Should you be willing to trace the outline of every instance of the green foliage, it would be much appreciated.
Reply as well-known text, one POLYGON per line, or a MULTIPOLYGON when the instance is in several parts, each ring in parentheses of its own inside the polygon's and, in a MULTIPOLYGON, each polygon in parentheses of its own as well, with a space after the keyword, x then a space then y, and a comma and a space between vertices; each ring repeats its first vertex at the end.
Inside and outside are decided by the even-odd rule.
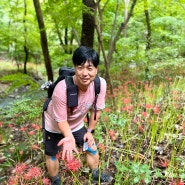
POLYGON ((22 86, 28 86, 30 90, 34 90, 39 88, 39 84, 30 76, 26 74, 18 73, 14 73, 16 74, 12 74, 4 76, 0 78, 0 81, 8 83, 12 83, 11 84, 6 93, 9 93, 16 89, 20 88, 22 86))
POLYGON ((6 118, 12 118, 16 117, 16 119, 15 123, 19 125, 24 124, 27 122, 34 122, 35 120, 36 119, 40 117, 42 109, 42 104, 43 102, 38 100, 34 100, 29 98, 24 98, 20 100, 16 100, 12 106, 11 104, 11 109, 6 109, 8 110, 3 111, 6 116, 6 118), (40 108, 39 106, 40 104, 40 108))
MULTIPOLYGON (((151 183, 155 184, 156 180, 165 182, 170 185, 171 179, 185 179, 184 172, 184 165, 185 161, 183 153, 185 146, 183 132, 184 134, 184 84, 185 36, 185 27, 184 0, 174 1, 148 0, 149 14, 151 29, 151 45, 150 50, 146 51, 147 31, 146 20, 143 1, 138 0, 135 9, 127 27, 127 32, 126 36, 120 35, 119 39, 116 44, 116 49, 110 64, 110 73, 113 78, 114 88, 114 94, 107 98, 110 111, 102 113, 102 118, 96 129, 95 137, 99 143, 105 145, 106 151, 102 156, 102 168, 111 166, 115 173, 115 184, 147 184, 151 183), (162 164, 155 159, 162 156, 154 149, 162 145, 162 155, 169 159, 169 163, 165 164, 162 169, 156 168, 162 164), (113 141, 108 133, 114 129, 115 133, 115 138, 113 141), (116 103, 116 107, 112 107, 111 99, 115 95, 116 103), (129 64, 133 64, 136 66, 131 68, 129 64), (135 82, 136 76, 139 81, 135 82), (116 162, 112 165, 112 161, 116 162)), ((30 138, 31 130, 30 123, 36 122, 39 126, 40 124, 42 101, 34 101, 31 97, 27 98, 23 97, 23 99, 17 101, 8 109, 1 110, 2 114, 0 116, 4 126, 0 126, 0 135, 5 143, 0 154, 6 159, 0 166, 0 174, 4 173, 6 168, 10 168, 17 162, 27 160, 31 163, 39 162, 35 160, 34 156, 42 156, 43 153, 35 152, 32 147, 36 142, 41 148, 41 143, 42 137, 40 131, 30 138), (17 130, 23 139, 18 143, 15 142, 15 131, 26 125, 29 130, 23 133, 17 130)), ((0 21, 1 25, 0 34, 0 52, 7 52, 12 60, 23 61, 25 56, 23 48, 26 44, 29 50, 29 61, 43 62, 38 25, 36 19, 32 1, 26 1, 27 5, 27 15, 24 17, 24 3, 21 1, 0 1, 0 21), (23 18, 25 21, 23 25, 23 18)), ((82 11, 87 11, 81 1, 61 1, 63 0, 55 1, 50 0, 41 2, 43 12, 52 64, 54 70, 58 72, 58 67, 62 66, 71 66, 71 53, 77 44, 74 32, 80 41, 82 18, 82 11), (67 38, 67 45, 65 42, 67 38)), ((109 46, 110 39, 114 37, 121 23, 124 22, 124 10, 125 6, 123 1, 102 0, 99 7, 103 8, 102 17, 96 17, 101 24, 102 28, 103 43, 107 54, 109 46), (116 3, 119 3, 116 22, 114 28, 112 27, 116 13, 116 3)), ((4 83, 12 83, 6 94, 23 86, 29 87, 32 95, 32 90, 38 89, 38 85, 30 76, 18 73, 13 75, 3 76, 0 80, 4 83)), ((105 66, 103 62, 99 68, 101 75, 105 75, 105 66)), ((99 44, 96 33, 94 48, 97 49, 99 44)), ((101 61, 103 61, 101 50, 100 52, 101 61)))
MULTIPOLYGON (((185 159, 183 153, 185 144, 183 135, 184 99, 185 82, 183 78, 177 77, 172 80, 166 77, 166 81, 164 79, 156 84, 152 81, 144 82, 125 79, 123 84, 121 80, 115 89, 115 94, 117 102, 117 106, 115 110, 109 103, 112 97, 107 96, 107 107, 101 116, 100 121, 95 130, 95 136, 98 147, 100 143, 104 147, 104 151, 99 149, 101 159, 100 168, 103 170, 107 168, 115 174, 114 179, 114 185, 141 184, 155 184, 156 182, 169 184, 175 179, 185 179, 184 172, 184 165, 185 159), (163 157, 167 158, 169 162, 163 163, 163 157), (160 153, 156 150, 160 145, 161 149, 160 153), (114 138, 109 134, 114 132, 114 138)), ((43 156, 42 143, 42 135, 39 127, 35 127, 35 124, 41 126, 42 99, 37 98, 35 101, 31 98, 23 98, 15 103, 8 109, 1 110, 0 120, 4 123, 0 125, 0 134, 3 139, 3 143, 8 144, 3 146, 0 154, 5 161, 0 166, 0 171, 3 175, 5 170, 11 168, 17 162, 21 162, 28 161, 32 164, 38 163, 40 165, 43 156), (17 142, 18 135, 21 142, 17 142)), ((81 182, 80 179, 84 174, 79 173, 72 181, 81 182)), ((69 174, 63 173, 63 180, 69 174)), ((43 170, 45 168, 41 165, 43 170)))
POLYGON ((125 164, 118 161, 116 161, 115 164, 117 169, 116 180, 115 179, 116 183, 114 184, 119 184, 124 181, 124 184, 130 184, 130 185, 142 183, 145 184, 149 184, 151 182, 152 176, 152 172, 147 164, 142 164, 134 162, 132 162, 125 164))
POLYGON ((0 116, 1 123, 0 128, 0 142, 1 146, 0 157, 1 161, 0 166, 0 171, 1 175, 0 182, 3 182, 7 180, 6 174, 5 173, 5 169, 10 169, 25 160, 29 163, 34 159, 41 160, 43 153, 41 147, 42 143, 41 124, 41 119, 40 121, 41 116, 42 106, 43 101, 41 100, 27 99, 23 98, 23 99, 15 101, 13 105, 9 107, 4 108, 0 110, 1 113, 0 116))

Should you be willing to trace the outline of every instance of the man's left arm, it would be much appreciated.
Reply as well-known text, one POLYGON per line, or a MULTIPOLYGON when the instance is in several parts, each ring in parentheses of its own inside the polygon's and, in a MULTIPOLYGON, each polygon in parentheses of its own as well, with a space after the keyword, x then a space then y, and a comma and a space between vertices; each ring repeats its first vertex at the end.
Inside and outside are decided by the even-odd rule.
POLYGON ((96 120, 94 120, 94 110, 91 110, 91 116, 90 114, 89 124, 87 130, 87 132, 84 136, 84 141, 88 140, 87 141, 89 146, 91 146, 95 143, 92 133, 96 126, 98 121, 99 121, 99 119, 101 115, 101 110, 97 110, 96 113, 96 120))
POLYGON ((95 142, 93 137, 92 132, 95 128, 98 122, 101 115, 101 111, 105 108, 105 98, 107 86, 105 79, 104 79, 100 77, 100 84, 101 82, 100 89, 100 94, 98 96, 96 104, 97 109, 96 112, 96 120, 94 120, 94 113, 95 115, 94 109, 91 109, 90 119, 89 120, 89 124, 87 129, 87 133, 84 136, 84 141, 88 140, 88 145, 90 146, 94 144, 95 142))

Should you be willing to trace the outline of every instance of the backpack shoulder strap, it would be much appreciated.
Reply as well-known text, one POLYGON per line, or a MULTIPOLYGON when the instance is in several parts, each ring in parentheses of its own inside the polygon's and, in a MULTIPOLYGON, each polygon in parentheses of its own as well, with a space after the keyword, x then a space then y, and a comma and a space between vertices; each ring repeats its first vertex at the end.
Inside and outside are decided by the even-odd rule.
POLYGON ((100 92, 100 79, 97 75, 94 80, 95 94, 95 98, 100 92))
POLYGON ((69 109, 70 107, 72 113, 72 108, 78 106, 78 87, 74 84, 73 77, 71 76, 66 76, 65 79, 66 84, 67 88, 67 92, 66 90, 67 96, 67 105, 69 109))
POLYGON ((100 92, 100 79, 97 75, 94 80, 95 95, 95 99, 93 104, 94 112, 94 120, 96 120, 96 115, 97 109, 96 105, 98 96, 100 92))
POLYGON ((69 86, 74 85, 73 76, 66 76, 65 79, 66 85, 69 86))

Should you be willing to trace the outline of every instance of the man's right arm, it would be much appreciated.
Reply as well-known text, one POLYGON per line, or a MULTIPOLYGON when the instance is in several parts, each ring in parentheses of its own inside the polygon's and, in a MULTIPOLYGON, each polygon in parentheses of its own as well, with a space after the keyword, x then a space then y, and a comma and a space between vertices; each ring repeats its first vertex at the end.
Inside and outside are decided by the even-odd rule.
POLYGON ((58 146, 61 146, 62 144, 62 160, 68 159, 66 160, 69 161, 73 159, 73 151, 75 151, 78 155, 78 151, 76 147, 75 140, 68 123, 67 121, 62 121, 64 122, 60 122, 59 121, 58 126, 60 130, 64 136, 64 138, 59 141, 58 146))

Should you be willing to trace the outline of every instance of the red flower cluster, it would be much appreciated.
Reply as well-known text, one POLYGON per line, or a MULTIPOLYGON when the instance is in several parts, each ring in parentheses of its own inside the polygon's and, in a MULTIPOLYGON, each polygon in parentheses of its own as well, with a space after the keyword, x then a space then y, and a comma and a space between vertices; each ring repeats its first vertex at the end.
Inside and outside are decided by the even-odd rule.
POLYGON ((74 158, 70 161, 66 162, 66 165, 67 169, 72 171, 75 172, 81 167, 81 164, 79 160, 78 162, 78 160, 74 158))
POLYGON ((175 180, 177 181, 173 180, 170 184, 171 185, 184 185, 184 182, 180 180, 175 180))
POLYGON ((98 149, 101 150, 99 151, 104 153, 106 150, 106 146, 105 148, 104 144, 100 143, 98 145, 98 149))
POLYGON ((16 174, 20 174, 24 173, 24 172, 27 167, 25 163, 21 163, 20 165, 16 165, 15 172, 16 174))
POLYGON ((37 167, 31 167, 29 168, 25 163, 21 163, 21 164, 16 166, 14 170, 13 176, 10 177, 7 183, 7 185, 11 185, 28 184, 34 184, 39 182, 37 181, 42 181, 43 185, 51 185, 50 180, 45 178, 42 179, 42 172, 41 168, 37 167))
POLYGON ((115 131, 113 130, 109 130, 109 135, 111 139, 111 140, 115 141, 116 140, 115 131))
POLYGON ((0 122, 0 126, 4 125, 3 124, 3 122, 0 122))
POLYGON ((26 180, 30 180, 36 178, 41 178, 42 174, 41 173, 41 169, 37 167, 31 167, 28 171, 24 176, 25 181, 26 180))
POLYGON ((164 161, 160 160, 160 166, 166 168, 170 167, 169 166, 169 161, 166 159, 162 160, 164 161))

